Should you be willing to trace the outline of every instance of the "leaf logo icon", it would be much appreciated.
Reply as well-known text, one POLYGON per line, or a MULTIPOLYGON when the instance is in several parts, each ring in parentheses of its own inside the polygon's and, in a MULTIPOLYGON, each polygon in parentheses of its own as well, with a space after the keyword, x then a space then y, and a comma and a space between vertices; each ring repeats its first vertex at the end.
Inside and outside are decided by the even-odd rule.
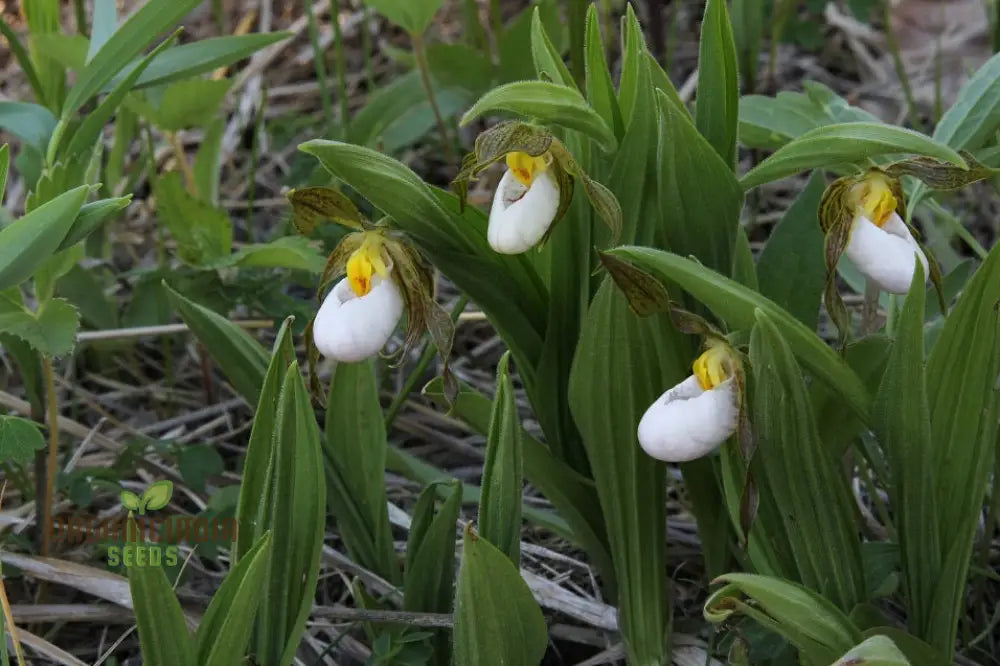
POLYGON ((170 480, 162 480, 152 484, 143 492, 141 497, 130 491, 124 489, 120 495, 123 506, 131 512, 136 510, 140 515, 144 515, 146 511, 163 509, 168 503, 172 495, 173 485, 170 480))

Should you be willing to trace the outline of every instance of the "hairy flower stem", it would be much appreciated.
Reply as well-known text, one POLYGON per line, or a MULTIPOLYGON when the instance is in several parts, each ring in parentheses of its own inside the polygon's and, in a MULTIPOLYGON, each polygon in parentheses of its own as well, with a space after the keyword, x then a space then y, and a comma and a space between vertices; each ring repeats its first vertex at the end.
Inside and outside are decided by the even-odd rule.
POLYGON ((450 136, 440 111, 430 78, 422 34, 412 34, 412 40, 415 57, 422 81, 440 133, 447 161, 451 163, 455 161, 455 152, 452 146, 450 136))
POLYGON ((52 545, 52 520, 58 459, 59 430, 58 421, 59 410, 57 401, 51 357, 42 356, 42 364, 46 395, 47 418, 49 433, 49 444, 47 461, 45 494, 43 498, 41 518, 42 538, 41 555, 46 556, 50 554, 52 545))
POLYGON ((866 280, 866 285, 862 311, 861 336, 864 337, 876 331, 878 323, 878 317, 879 299, 880 291, 877 285, 870 280, 866 280))

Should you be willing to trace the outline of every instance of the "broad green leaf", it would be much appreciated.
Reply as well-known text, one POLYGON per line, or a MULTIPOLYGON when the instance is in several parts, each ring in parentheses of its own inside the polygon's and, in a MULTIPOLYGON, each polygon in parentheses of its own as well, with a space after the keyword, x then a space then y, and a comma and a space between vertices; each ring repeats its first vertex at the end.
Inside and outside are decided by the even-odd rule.
POLYGON ((578 90, 564 85, 543 81, 520 81, 497 87, 486 93, 462 117, 461 124, 466 125, 483 115, 506 111, 525 117, 579 131, 590 137, 607 150, 613 149, 617 143, 614 134, 601 117, 587 102, 578 90))
POLYGON ((934 455, 935 483, 934 502, 938 515, 943 569, 937 583, 931 618, 922 638, 950 658, 953 653, 957 624, 965 604, 965 585, 983 497, 995 449, 999 411, 997 377, 1000 373, 1000 316, 995 306, 1000 299, 1000 250, 995 247, 965 288, 961 297, 949 316, 928 359, 926 374, 934 455))
POLYGON ((611 251, 612 255, 632 262, 667 282, 674 282, 711 310, 729 325, 731 330, 752 328, 755 321, 755 310, 760 309, 772 320, 801 363, 815 375, 839 393, 854 412, 867 422, 869 416, 871 396, 859 378, 828 345, 813 332, 775 303, 755 292, 690 260, 667 252, 637 247, 622 247, 611 251))
POLYGON ((75 343, 75 336, 79 326, 79 315, 75 307, 63 299, 50 299, 41 304, 38 310, 34 312, 26 308, 7 294, 0 294, 0 331, 20 338, 39 354, 52 357, 60 357, 71 353, 75 343))
POLYGON ((326 513, 326 484, 323 479, 323 463, 319 433, 314 412, 297 362, 292 362, 285 373, 277 403, 273 438, 263 495, 258 497, 258 511, 250 512, 261 516, 259 530, 272 532, 272 551, 256 625, 254 652, 261 663, 289 666, 296 654, 315 595, 326 513))
POLYGON ((811 176, 806 186, 785 213, 772 232, 758 260, 759 292, 789 312, 810 329, 815 330, 818 324, 820 303, 827 276, 823 259, 824 237, 818 223, 819 203, 825 187, 825 180, 818 169, 811 176))
POLYGON ((896 627, 884 626, 878 626, 864 631, 864 637, 887 636, 894 644, 909 660, 911 664, 931 666, 952 666, 952 660, 946 658, 925 642, 905 631, 896 627))
POLYGON ((110 220, 129 205, 132 198, 132 194, 121 197, 105 199, 84 204, 80 209, 68 231, 57 249, 59 251, 67 249, 86 238, 102 225, 110 220))
POLYGON ((261 599, 260 591, 269 565, 271 548, 271 536, 268 531, 254 545, 231 569, 215 593, 198 627, 195 638, 196 663, 208 666, 240 666, 246 662, 246 653, 257 609, 261 599))
POLYGON ((144 508, 147 510, 158 510, 164 508, 168 504, 172 494, 173 488, 172 482, 168 480, 161 480, 150 485, 143 493, 141 499, 143 504, 140 505, 140 512, 144 508))
POLYGON ((83 34, 73 35, 68 35, 60 33, 48 33, 33 36, 32 41, 35 46, 43 50, 54 60, 66 69, 76 71, 82 70, 87 61, 88 49, 90 42, 83 34))
POLYGON ((780 91, 775 97, 756 95, 745 95, 740 99, 739 138, 745 147, 775 149, 811 130, 827 125, 850 122, 879 122, 878 118, 860 108, 851 106, 827 87, 815 82, 807 81, 803 85, 805 92, 780 91))
POLYGON ((216 261, 229 257, 232 241, 232 225, 225 211, 196 198, 186 189, 181 174, 177 172, 170 172, 157 178, 154 188, 158 218, 168 229, 178 244, 178 254, 181 260, 194 266, 209 265, 216 261))
POLYGON ((873 408, 873 424, 889 463, 892 479, 889 489, 901 551, 908 606, 908 623, 914 634, 925 635, 931 615, 942 559, 940 529, 934 506, 935 453, 932 442, 924 364, 924 270, 917 264, 913 286, 906 297, 888 362, 873 408))
POLYGON ((334 372, 327 404, 325 430, 324 456, 328 472, 329 501, 343 540, 353 559, 363 566, 390 581, 398 581, 400 576, 388 517, 385 478, 387 436, 378 394, 374 363, 367 361, 358 363, 338 363, 334 372))
POLYGON ((761 510, 753 526, 766 538, 775 539, 777 534, 784 534, 795 562, 798 581, 829 599, 846 612, 865 599, 865 586, 853 497, 839 466, 839 460, 823 447, 816 427, 804 380, 791 350, 770 318, 758 309, 750 340, 750 363, 753 370, 751 410, 756 448, 751 467, 761 498, 761 510))
MULTIPOLYGON (((536 76, 532 51, 528 46, 531 42, 531 25, 534 12, 525 10, 520 12, 504 29, 498 42, 499 68, 499 82, 507 82, 530 79, 536 76)), ((547 34, 552 38, 557 49, 564 48, 568 40, 563 10, 563 3, 558 0, 540 0, 531 4, 539 10, 547 34)))
POLYGON ((520 563, 521 501, 523 478, 523 461, 521 428, 514 396, 514 389, 508 372, 509 352, 499 362, 497 374, 497 388, 491 416, 483 473, 482 490, 478 517, 480 537, 488 540, 515 563, 520 563))
MULTIPOLYGON (((162 566, 128 566, 129 586, 139 634, 139 639, 144 663, 154 666, 196 666, 194 646, 183 613, 162 566)), ((125 548, 139 548, 146 547, 144 542, 126 541, 125 548)), ((138 534, 138 526, 129 518, 129 528, 138 534)))
POLYGON ((193 127, 197 128, 207 126, 215 117, 221 104, 229 90, 232 81, 225 79, 188 78, 171 83, 157 96, 148 100, 149 119, 163 131, 174 132, 193 127))
POLYGON ((422 34, 430 24, 434 16, 441 7, 443 0, 365 0, 365 4, 378 12, 394 23, 402 27, 411 34, 422 34))
POLYGON ((250 340, 264 357, 266 372, 262 368, 259 376, 253 379, 255 387, 259 387, 259 398, 256 402, 254 418, 243 466, 243 472, 237 511, 239 528, 234 557, 237 561, 246 555, 266 532, 264 525, 264 506, 260 499, 267 493, 267 474, 271 464, 275 432, 276 408, 285 371, 295 358, 295 354, 289 320, 285 320, 278 333, 270 359, 255 341, 250 340))
POLYGON ((624 124, 614 85, 609 68, 601 35, 596 5, 588 4, 586 18, 585 56, 586 60, 585 83, 587 98, 590 104, 601 116, 620 141, 624 131, 624 124))
POLYGON ((743 200, 743 193, 731 169, 717 153, 719 146, 714 147, 699 134, 687 115, 678 110, 659 92, 659 139, 657 149, 659 172, 659 200, 668 248, 681 255, 692 255, 708 267, 725 274, 730 273, 733 263, 733 252, 743 200))
POLYGON ((461 564, 457 584, 454 620, 454 663, 466 666, 493 666, 499 664, 510 666, 537 666, 543 658, 548 641, 546 624, 541 611, 515 565, 498 549, 474 533, 470 524, 465 531, 461 564))
POLYGON ((937 140, 955 149, 975 150, 984 146, 1000 125, 1000 55, 995 55, 978 69, 961 88, 954 103, 941 118, 932 136, 937 140))
POLYGON ((536 72, 540 79, 547 79, 571 88, 576 88, 576 84, 572 75, 562 59, 562 55, 556 48, 546 32, 539 8, 535 6, 531 11, 532 15, 531 24, 531 50, 536 72))
POLYGON ((771 630, 779 633, 801 650, 815 663, 832 663, 843 653, 862 641, 861 632, 852 624, 847 616, 828 600, 798 584, 771 577, 752 574, 729 573, 712 582, 727 584, 709 596, 704 607, 704 617, 713 623, 723 622, 736 614, 747 615, 771 630), (741 598, 745 595, 756 604, 750 605, 741 598))
POLYGON ((44 150, 56 125, 56 119, 49 110, 42 106, 28 102, 0 101, 0 129, 7 131, 39 149, 44 150))
MULTIPOLYGON (((176 33, 160 44, 141 60, 138 66, 114 88, 106 98, 101 101, 93 111, 87 114, 83 121, 74 133, 65 154, 70 156, 90 150, 100 138, 105 127, 112 117, 116 113, 140 74, 157 57, 172 44, 178 33, 176 33)), ((54 144, 50 144, 48 148, 51 155, 58 155, 58 138, 54 144)))
MULTIPOLYGON (((135 89, 160 85, 206 73, 242 60, 265 47, 290 37, 290 32, 275 32, 208 38, 174 47, 162 53, 143 73, 135 83, 135 89)), ((106 91, 127 75, 138 63, 134 61, 105 86, 106 91)))
POLYGON ((299 236, 286 236, 267 243, 246 245, 228 257, 213 263, 217 267, 234 266, 246 268, 282 268, 307 271, 317 275, 322 273, 327 259, 306 238, 299 236))
POLYGON ((847 652, 831 666, 856 666, 862 664, 866 666, 910 666, 910 662, 890 638, 882 635, 877 635, 869 638, 847 652))
POLYGON ((195 335, 225 372, 238 393, 250 404, 257 404, 261 381, 268 363, 267 354, 247 332, 224 317, 188 299, 168 286, 164 285, 174 306, 195 335))
POLYGON ((31 276, 59 247, 72 226, 90 191, 89 186, 81 186, 68 191, 30 212, 20 219, 0 230, 0 291, 19 284, 31 276))
POLYGON ((618 585, 619 624, 625 639, 629 663, 659 663, 666 657, 671 607, 663 571, 666 566, 665 465, 646 456, 638 444, 636 430, 642 414, 659 395, 682 378, 690 361, 685 350, 691 349, 676 332, 665 314, 638 319, 610 279, 605 278, 585 317, 570 376, 569 401, 572 414, 583 438, 604 516, 618 585))
POLYGON ((11 416, 1 415, 0 420, 0 462, 21 465, 27 465, 34 457, 35 452, 45 448, 45 441, 36 424, 29 420, 11 416))
MULTIPOLYGON (((546 445, 522 430, 521 436, 524 449, 524 473, 529 482, 547 498, 572 529, 572 539, 587 551, 591 561, 601 573, 605 586, 613 589, 614 573, 606 541, 606 531, 597 496, 592 481, 578 473, 554 455, 546 445)), ((451 401, 451 412, 463 420, 477 433, 486 436, 490 427, 492 404, 488 398, 463 383, 458 393, 451 401)), ((447 404, 441 379, 437 378, 424 387, 422 394, 442 405, 447 404)), ((526 518, 533 520, 534 510, 529 506, 522 509, 526 518)))
POLYGON ((398 77, 380 87, 369 96, 365 105, 351 120, 348 130, 348 139, 351 143, 363 146, 377 146, 385 131, 398 119, 426 100, 426 93, 418 72, 412 71, 398 77))
MULTIPOLYGON (((454 481, 429 484, 422 492, 413 510, 413 518, 407 543, 403 608, 408 611, 449 613, 453 610, 455 565, 455 526, 460 516, 462 497, 462 485, 460 481, 454 481), (444 501, 435 513, 434 505, 439 489, 446 493, 444 501)), ((438 663, 450 663, 451 641, 450 632, 438 630, 433 640, 438 663)))
POLYGON ((897 154, 912 154, 932 157, 966 169, 967 165, 959 154, 947 146, 915 131, 893 126, 866 122, 853 122, 824 126, 807 132, 779 148, 776 152, 743 176, 740 182, 745 190, 817 167, 829 167, 847 163, 859 163, 874 157, 897 154))
POLYGON ((699 132, 715 150, 729 168, 735 164, 739 98, 738 89, 737 56, 727 5, 724 0, 707 0, 701 28, 701 36, 699 44, 698 79, 695 120, 699 132))
MULTIPOLYGON (((618 99, 624 122, 627 127, 631 125, 637 97, 641 94, 647 94, 649 86, 644 86, 640 81, 646 74, 648 65, 644 65, 648 51, 645 44, 642 28, 639 23, 632 5, 629 2, 626 6, 626 15, 622 23, 622 61, 618 92, 618 99)), ((623 154, 623 150, 619 150, 619 155, 623 154)))
POLYGON ((61 117, 64 121, 69 118, 97 93, 124 67, 158 36, 172 27, 199 4, 200 0, 178 0, 173 2, 148 2, 129 17, 90 60, 78 76, 76 82, 69 91, 61 111, 61 117))
POLYGON ((22 5, 23 16, 27 19, 31 60, 37 73, 40 86, 39 101, 43 100, 50 109, 57 110, 65 93, 66 79, 63 67, 37 42, 37 38, 43 35, 63 33, 61 27, 62 17, 62 8, 60 3, 54 0, 32 0, 22 5))

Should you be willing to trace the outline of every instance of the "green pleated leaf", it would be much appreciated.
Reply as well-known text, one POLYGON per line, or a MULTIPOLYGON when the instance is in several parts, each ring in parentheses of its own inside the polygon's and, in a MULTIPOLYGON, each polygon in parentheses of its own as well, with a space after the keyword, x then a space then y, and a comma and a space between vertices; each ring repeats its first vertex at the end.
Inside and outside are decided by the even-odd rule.
MULTIPOLYGON (((819 127, 845 122, 879 122, 878 118, 864 110, 850 105, 826 86, 807 80, 803 85, 805 92, 782 91, 774 97, 758 95, 745 95, 740 100, 739 137, 742 144, 750 148, 776 149, 791 140, 819 127)), ((744 2, 755 0, 740 0, 744 2)))
MULTIPOLYGON (((460 515, 463 490, 461 482, 455 481, 429 484, 422 492, 413 510, 413 519, 407 544, 404 595, 404 609, 409 611, 449 613, 453 611, 456 542, 455 527, 460 515), (445 492, 445 500, 435 513, 435 500, 440 491, 445 492)), ((439 629, 433 641, 436 657, 435 663, 444 664, 450 663, 451 645, 451 632, 439 629)))
POLYGON ((804 171, 819 167, 827 167, 850 163, 860 163, 875 157, 897 154, 913 154, 936 158, 963 168, 968 166, 956 151, 937 141, 912 130, 877 123, 861 122, 853 122, 824 126, 807 132, 787 143, 740 179, 740 184, 746 190, 804 171))
MULTIPOLYGON (((174 47, 164 52, 143 72, 134 85, 135 89, 160 85, 210 72, 244 59, 261 49, 289 37, 289 32, 273 32, 208 38, 174 47)), ((116 76, 105 89, 116 84, 120 79, 128 75, 138 62, 134 62, 116 76)))
POLYGON ((586 61, 585 80, 587 98, 591 106, 598 112, 619 140, 624 132, 624 126, 615 88, 610 72, 600 31, 599 20, 596 4, 588 4, 586 17, 585 54, 586 61))
POLYGON ((15 135, 43 152, 57 123, 55 118, 49 110, 42 106, 28 102, 6 101, 0 101, 0 128, 15 135))
POLYGON ((701 30, 698 67, 698 80, 695 119, 698 130, 722 159, 723 163, 729 166, 735 164, 739 97, 738 87, 737 59, 732 27, 726 2, 722 0, 709 0, 706 4, 701 30))
POLYGON ((952 655, 958 621, 965 603, 965 584, 982 502, 996 444, 999 405, 997 379, 1000 374, 1000 316, 995 306, 1000 299, 1000 249, 995 247, 967 285, 961 297, 949 316, 928 358, 926 374, 934 454, 935 486, 934 499, 938 515, 943 570, 938 579, 932 613, 922 638, 947 656, 952 655))
MULTIPOLYGON (((187 627, 183 613, 172 588, 161 566, 130 566, 128 570, 129 586, 138 629, 143 662, 152 666, 196 666, 194 645, 187 627)), ((145 542, 128 540, 124 548, 148 548, 145 542)), ((129 518, 129 526, 137 540, 138 526, 129 518)))
POLYGON ((481 97, 462 117, 461 124, 465 125, 483 115, 505 111, 548 124, 553 124, 579 131, 597 141, 604 149, 611 150, 617 145, 614 134, 601 117, 575 88, 545 81, 519 81, 494 88, 481 97))
POLYGON ((200 0, 180 0, 168 3, 148 2, 129 17, 114 33, 88 62, 67 95, 61 111, 61 117, 66 120, 103 88, 108 82, 157 37, 173 26, 198 5, 200 0))
MULTIPOLYGON (((524 473, 530 483, 548 499, 572 529, 571 539, 587 551, 591 561, 601 573, 606 587, 614 589, 614 573, 606 541, 606 531, 597 496, 592 481, 578 473, 554 455, 546 445, 522 430, 524 473)), ((463 384, 451 404, 452 413, 466 422, 474 430, 485 437, 489 431, 493 405, 488 398, 467 385, 463 384)), ((423 388, 423 394, 440 404, 446 404, 442 380, 437 378, 423 388)), ((525 507, 522 512, 528 520, 533 520, 531 507, 525 507)))
POLYGON ((663 572, 666 566, 665 465, 648 457, 639 446, 636 432, 639 420, 648 407, 662 392, 682 379, 691 360, 684 351, 691 348, 672 326, 665 314, 639 319, 610 279, 604 279, 585 318, 570 377, 569 401, 573 416, 584 440, 605 521, 618 584, 619 625, 624 636, 629 663, 659 663, 669 654, 668 641, 671 608, 663 572))
POLYGON ((261 600, 260 589, 264 583, 270 556, 270 533, 265 533, 243 557, 232 568, 215 593, 196 632, 195 641, 197 663, 206 666, 240 666, 246 663, 246 653, 257 609, 261 600))
POLYGON ((188 299, 164 284, 171 301, 185 322, 226 374, 236 391, 250 404, 256 404, 260 394, 261 380, 268 365, 267 352, 246 331, 228 319, 188 299))
POLYGON ((58 249, 72 226, 90 191, 90 187, 83 185, 67 191, 33 210, 20 219, 0 230, 0 290, 15 286, 27 279, 58 249))
POLYGON ((568 87, 575 88, 576 84, 571 73, 563 61, 562 56, 553 44, 546 31, 539 8, 537 6, 532 9, 531 30, 531 49, 536 71, 539 78, 551 80, 568 87))
POLYGON ((390 581, 396 581, 400 578, 388 516, 385 478, 387 435, 378 396, 374 364, 370 361, 358 363, 339 363, 334 372, 327 405, 324 454, 329 473, 330 505, 349 553, 355 561, 390 581))
POLYGON ((752 465, 759 493, 772 496, 763 504, 754 527, 770 538, 779 533, 784 533, 796 565, 799 582, 819 593, 847 612, 865 599, 865 582, 853 498, 846 479, 839 468, 840 462, 823 446, 818 433, 804 380, 791 350, 773 321, 759 309, 750 344, 750 362, 753 372, 751 408, 756 447, 752 465), (777 508, 777 512, 763 509, 765 504, 777 508))
POLYGON ((491 542, 514 563, 520 563, 521 500, 523 480, 523 450, 520 422, 514 397, 514 391, 508 370, 509 352, 499 361, 497 373, 497 386, 487 440, 486 457, 483 470, 482 492, 478 517, 480 536, 491 542))
POLYGON ((862 664, 866 666, 907 666, 911 663, 890 638, 886 636, 878 635, 867 639, 843 655, 833 666, 857 666, 862 664))
POLYGON ((112 219, 130 204, 133 195, 127 195, 122 197, 103 199, 85 204, 81 208, 58 248, 60 251, 68 248, 83 240, 104 224, 112 219))
POLYGON ((730 279, 718 274, 691 260, 664 251, 635 247, 622 247, 611 251, 612 255, 629 261, 651 272, 662 280, 674 282, 710 309, 733 329, 751 329, 755 322, 755 310, 759 308, 772 320, 801 363, 841 395, 853 411, 867 421, 869 415, 871 395, 859 378, 830 347, 811 330, 770 300, 730 279))
POLYGON ((719 145, 714 146, 701 136, 686 114, 677 110, 663 94, 659 94, 659 127, 658 160, 660 207, 666 227, 667 246, 673 251, 684 256, 692 255, 709 267, 726 275, 731 271, 743 193, 730 167, 717 153, 719 145))
POLYGON ((500 551, 485 539, 477 536, 470 525, 465 530, 462 558, 456 593, 454 621, 454 663, 466 666, 537 666, 544 656, 548 641, 546 624, 541 611, 515 565, 500 551))
POLYGON ((270 453, 264 492, 258 499, 260 522, 260 530, 272 532, 272 549, 253 644, 257 662, 288 666, 296 654, 314 599, 324 535, 326 508, 326 484, 323 477, 323 464, 319 432, 309 396, 297 363, 293 362, 284 374, 276 409, 273 444, 270 453))
POLYGON ((907 295, 897 327, 886 370, 873 408, 873 423, 888 460, 893 480, 889 489, 901 551, 908 606, 908 623, 914 633, 924 636, 930 617, 942 559, 940 531, 934 506, 935 455, 932 440, 924 366, 924 342, 923 329, 925 296, 923 267, 918 263, 914 277, 914 286, 907 295))
POLYGON ((770 235, 757 263, 760 293, 787 311, 812 330, 817 329, 821 299, 827 277, 823 258, 824 236, 817 222, 819 205, 825 186, 825 181, 821 172, 817 170, 812 175, 808 183, 782 217, 770 235))
POLYGON ((248 553, 251 549, 266 534, 264 507, 261 501, 267 491, 267 476, 272 457, 276 416, 275 406, 278 401, 285 370, 295 358, 289 319, 285 321, 279 331, 270 357, 255 341, 250 340, 259 349, 265 364, 258 377, 252 380, 258 388, 259 394, 244 463, 237 514, 239 528, 235 554, 237 561, 248 553))
POLYGON ((765 627, 782 635, 809 659, 809 663, 832 664, 841 655, 863 640, 861 633, 850 621, 848 617, 827 599, 797 584, 771 577, 751 574, 729 573, 713 581, 727 584, 713 593, 705 603, 704 615, 710 622, 720 623, 739 613, 750 617, 765 627), (752 605, 743 600, 743 595, 754 601, 752 605))
POLYGON ((975 150, 982 147, 1000 126, 1000 55, 995 55, 975 72, 962 87, 952 105, 941 118, 932 136, 937 140, 955 149, 975 150))
POLYGON ((741 76, 746 91, 752 92, 756 86, 757 73, 760 61, 761 45, 764 32, 764 9, 765 3, 761 0, 735 0, 732 4, 732 18, 734 38, 741 76))

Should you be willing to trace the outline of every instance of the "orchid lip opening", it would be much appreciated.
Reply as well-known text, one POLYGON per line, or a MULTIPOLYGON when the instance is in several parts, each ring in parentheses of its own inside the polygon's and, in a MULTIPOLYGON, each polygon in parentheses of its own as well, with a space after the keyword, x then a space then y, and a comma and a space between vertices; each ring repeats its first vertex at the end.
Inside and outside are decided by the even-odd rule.
POLYGON ((531 186, 537 174, 546 171, 552 159, 546 155, 536 156, 532 156, 524 152, 515 151, 507 154, 506 159, 507 166, 518 181, 527 188, 531 186))
POLYGON ((850 195, 856 211, 877 226, 882 227, 890 218, 897 208, 897 200, 886 177, 878 173, 870 175, 852 188, 850 195))
POLYGON ((380 235, 376 233, 367 234, 362 244, 349 258, 346 265, 347 277, 351 288, 359 298, 368 295, 373 287, 373 274, 385 279, 389 276, 389 268, 383 256, 383 241, 380 235))

